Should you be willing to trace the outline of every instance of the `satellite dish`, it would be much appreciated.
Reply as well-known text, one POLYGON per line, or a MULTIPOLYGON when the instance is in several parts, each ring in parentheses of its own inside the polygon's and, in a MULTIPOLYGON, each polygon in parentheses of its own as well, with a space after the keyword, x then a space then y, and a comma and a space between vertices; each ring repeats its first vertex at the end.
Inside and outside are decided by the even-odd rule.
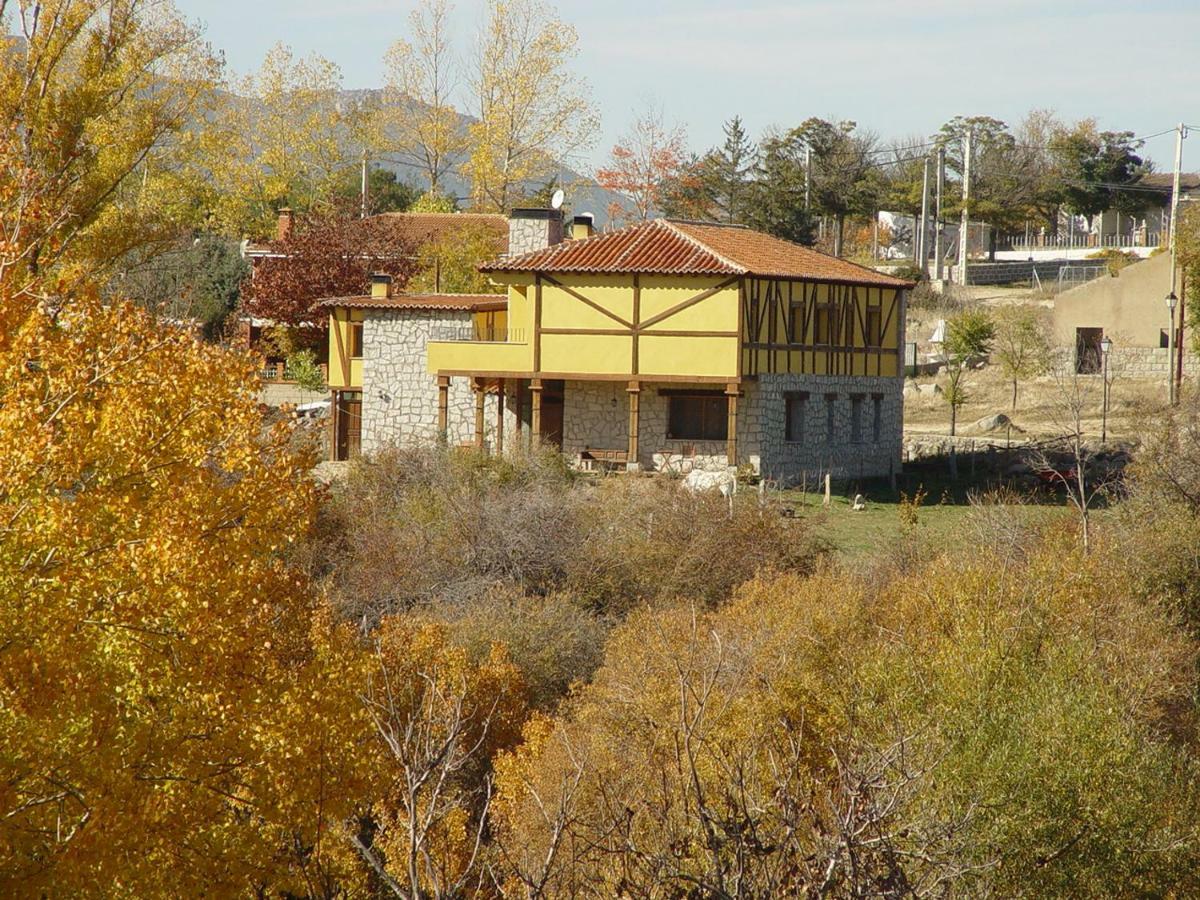
POLYGON ((551 200, 551 208, 557 210, 561 208, 565 199, 565 193, 561 188, 554 191, 551 200))

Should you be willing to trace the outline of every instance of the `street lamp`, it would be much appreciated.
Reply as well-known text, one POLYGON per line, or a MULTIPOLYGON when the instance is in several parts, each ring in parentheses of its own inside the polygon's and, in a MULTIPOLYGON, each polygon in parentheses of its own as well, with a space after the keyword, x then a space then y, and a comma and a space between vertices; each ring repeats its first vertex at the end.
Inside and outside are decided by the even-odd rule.
POLYGON ((1167 374, 1168 378, 1168 399, 1170 404, 1174 406, 1175 400, 1174 359, 1175 355, 1175 319, 1174 314, 1178 302, 1178 298, 1173 290, 1166 296, 1165 300, 1169 313, 1167 374))
POLYGON ((1101 444, 1106 443, 1107 435, 1107 415, 1109 400, 1109 390, 1108 367, 1109 354, 1112 348, 1112 339, 1106 335, 1100 340, 1100 349, 1102 354, 1103 368, 1102 366, 1103 389, 1102 432, 1101 444))

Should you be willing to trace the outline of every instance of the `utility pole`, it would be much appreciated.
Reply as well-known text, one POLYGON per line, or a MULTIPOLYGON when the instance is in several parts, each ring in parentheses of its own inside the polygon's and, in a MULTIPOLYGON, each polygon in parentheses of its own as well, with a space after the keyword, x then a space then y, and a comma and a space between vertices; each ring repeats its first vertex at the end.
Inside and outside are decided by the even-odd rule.
POLYGON ((923 174, 921 208, 919 228, 919 236, 917 242, 917 251, 918 255, 917 266, 923 274, 927 274, 927 243, 928 217, 929 182, 929 159, 927 155, 923 164, 923 174))
POLYGON ((1176 350, 1175 343, 1176 326, 1175 307, 1177 272, 1177 221, 1182 161, 1183 141, 1187 135, 1184 123, 1178 123, 1176 130, 1175 154, 1169 227, 1170 275, 1170 287, 1168 295, 1168 303, 1170 315, 1170 323, 1168 335, 1168 394, 1169 402, 1174 404, 1176 400, 1176 350))
POLYGON ((943 146, 938 146, 937 153, 936 196, 935 211, 934 236, 934 278, 940 282, 943 277, 943 249, 942 244, 943 234, 942 211, 942 203, 944 183, 945 151, 943 146))
POLYGON ((806 211, 810 209, 811 179, 811 147, 806 145, 805 150, 805 160, 804 164, 805 182, 804 207, 806 211))
POLYGON ((959 244, 959 283, 964 286, 967 284, 969 210, 971 157, 972 147, 973 126, 969 127, 963 140, 963 190, 959 244))
POLYGON ((361 202, 360 217, 366 219, 368 212, 368 155, 366 147, 364 147, 361 156, 361 202))

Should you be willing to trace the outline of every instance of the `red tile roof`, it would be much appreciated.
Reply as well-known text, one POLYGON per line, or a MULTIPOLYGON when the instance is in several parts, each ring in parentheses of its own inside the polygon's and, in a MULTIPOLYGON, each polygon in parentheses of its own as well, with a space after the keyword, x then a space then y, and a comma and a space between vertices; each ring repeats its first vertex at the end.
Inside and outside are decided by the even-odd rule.
POLYGON ((611 274, 721 275, 803 279, 900 288, 911 287, 911 283, 792 242, 740 226, 657 219, 576 241, 567 241, 539 251, 490 263, 480 267, 483 272, 527 272, 611 274))
POLYGON ((357 296, 326 298, 319 301, 313 306, 367 309, 455 310, 460 311, 484 311, 505 309, 507 305, 506 295, 488 294, 415 294, 401 293, 386 297, 357 296))

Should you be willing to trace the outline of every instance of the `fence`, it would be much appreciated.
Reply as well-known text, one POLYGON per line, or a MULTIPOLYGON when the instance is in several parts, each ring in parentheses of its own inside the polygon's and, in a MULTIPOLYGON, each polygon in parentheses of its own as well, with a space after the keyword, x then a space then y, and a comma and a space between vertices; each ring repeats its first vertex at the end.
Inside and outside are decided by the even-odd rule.
POLYGON ((1153 247, 1159 246, 1162 236, 1160 232, 1136 232, 1124 234, 1109 233, 1098 237, 1094 234, 1032 236, 1029 240, 1022 236, 1014 236, 998 239, 997 250, 1026 251, 1049 249, 1087 249, 1153 247))
MULTIPOLYGON (((264 363, 259 375, 263 382, 280 383, 294 383, 296 379, 293 372, 288 369, 286 362, 282 361, 269 361, 264 363)), ((328 381, 328 365, 320 362, 319 366, 323 380, 328 381)))
POLYGON ((518 328, 490 327, 480 327, 471 325, 461 326, 443 326, 435 327, 432 331, 431 340, 453 342, 480 342, 525 343, 525 330, 518 328))
MULTIPOLYGON (((967 271, 968 283, 974 285, 999 285, 1023 282, 1037 282, 1057 285, 1060 270, 1064 268, 1093 270, 1093 278, 1107 271, 1107 262, 1103 260, 1084 260, 1072 262, 1069 266, 1063 260, 1031 261, 974 262, 969 265, 967 271)), ((947 277, 957 283, 957 267, 950 267, 947 277)))

